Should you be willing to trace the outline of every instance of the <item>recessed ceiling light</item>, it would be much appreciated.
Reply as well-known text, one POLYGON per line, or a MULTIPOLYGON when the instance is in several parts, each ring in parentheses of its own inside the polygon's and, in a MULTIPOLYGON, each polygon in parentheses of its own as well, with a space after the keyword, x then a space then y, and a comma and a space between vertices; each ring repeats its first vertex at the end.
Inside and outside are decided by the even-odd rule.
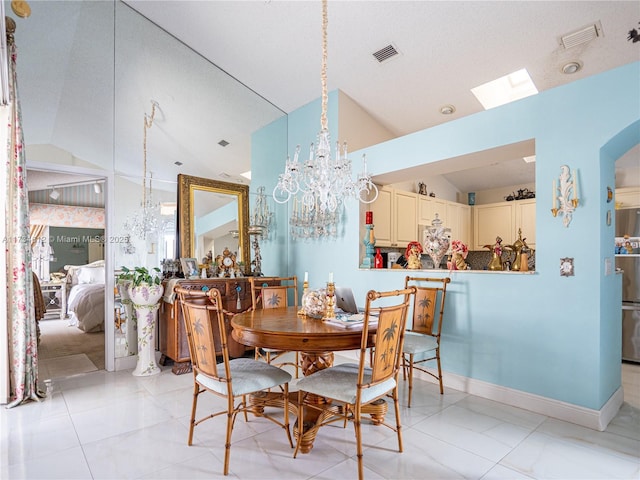
POLYGON ((454 106, 452 105, 445 105, 440 108, 440 113, 444 115, 449 115, 453 114, 456 110, 454 106))
POLYGON ((536 161, 536 156, 534 155, 530 156, 523 157, 523 160, 527 163, 532 163, 536 161))
POLYGON ((492 81, 471 89, 472 92, 480 102, 486 110, 495 107, 509 103, 539 93, 530 77, 526 69, 521 69, 517 71, 492 81))
POLYGON ((179 161, 175 161, 174 164, 178 166, 182 166, 183 164, 183 162, 179 161))
POLYGON ((243 177, 248 178, 246 179, 251 180, 251 171, 249 171, 239 174, 243 177))
POLYGON ((222 140, 218 142, 219 145, 223 147, 227 147, 225 146, 229 145, 229 141, 228 143, 226 140, 222 140))
POLYGON ((565 74, 573 74, 579 71, 582 67, 581 63, 580 63, 576 61, 573 61, 566 64, 562 66, 562 72, 565 74))

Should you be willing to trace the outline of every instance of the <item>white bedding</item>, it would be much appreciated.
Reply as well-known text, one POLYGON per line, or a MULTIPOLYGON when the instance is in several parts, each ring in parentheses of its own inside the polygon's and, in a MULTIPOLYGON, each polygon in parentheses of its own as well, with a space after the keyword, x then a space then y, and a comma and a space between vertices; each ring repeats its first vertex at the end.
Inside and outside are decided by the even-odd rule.
POLYGON ((65 266, 67 273, 67 284, 70 288, 67 297, 67 311, 72 318, 70 322, 86 333, 104 331, 105 280, 104 261, 100 260, 87 265, 73 266, 69 265, 65 266))
POLYGON ((87 333, 104 331, 105 284, 79 284, 72 287, 68 299, 68 310, 75 318, 78 328, 87 333))

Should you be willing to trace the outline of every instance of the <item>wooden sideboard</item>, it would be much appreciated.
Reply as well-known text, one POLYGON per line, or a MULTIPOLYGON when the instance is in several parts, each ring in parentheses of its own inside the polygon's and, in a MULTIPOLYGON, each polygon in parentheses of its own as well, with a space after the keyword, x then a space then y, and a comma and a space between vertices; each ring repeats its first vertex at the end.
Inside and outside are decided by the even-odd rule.
MULTIPOLYGON (((251 308, 251 297, 250 282, 248 278, 212 278, 208 279, 181 279, 178 284, 185 289, 194 290, 217 288, 221 293, 225 315, 225 319, 228 349, 231 357, 236 358, 244 356, 247 351, 253 351, 253 347, 248 347, 237 342, 231 336, 232 329, 230 321, 234 314, 251 308)), ((179 301, 176 297, 172 304, 162 300, 159 312, 159 345, 162 356, 160 360, 160 365, 165 365, 168 358, 174 362, 172 370, 176 374, 183 374, 191 371, 191 363, 181 306, 179 301)), ((169 281, 164 281, 163 285, 166 291, 169 281)), ((267 283, 272 284, 268 279, 264 279, 267 283)))

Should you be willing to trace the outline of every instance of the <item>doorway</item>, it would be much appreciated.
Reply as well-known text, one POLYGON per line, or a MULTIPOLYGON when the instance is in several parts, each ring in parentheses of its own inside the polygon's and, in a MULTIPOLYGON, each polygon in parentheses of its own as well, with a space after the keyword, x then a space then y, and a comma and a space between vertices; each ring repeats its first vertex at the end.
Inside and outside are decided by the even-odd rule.
POLYGON ((114 322, 106 315, 109 295, 106 262, 108 247, 104 240, 108 234, 106 205, 107 179, 104 172, 72 167, 51 168, 27 166, 27 177, 31 226, 37 237, 33 261, 38 264, 34 272, 38 277, 46 309, 44 317, 38 320, 38 335, 39 381, 48 381, 105 369, 108 363, 107 359, 109 336, 107 332, 114 322), (78 322, 78 314, 82 311, 92 322, 89 328, 87 322, 78 322))

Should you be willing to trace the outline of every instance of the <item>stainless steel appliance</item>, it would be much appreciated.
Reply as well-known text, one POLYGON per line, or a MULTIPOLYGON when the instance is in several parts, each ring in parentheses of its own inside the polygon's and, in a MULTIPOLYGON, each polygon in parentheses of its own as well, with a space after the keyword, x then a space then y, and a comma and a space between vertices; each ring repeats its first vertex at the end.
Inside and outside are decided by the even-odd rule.
POLYGON ((623 270, 622 303, 622 360, 640 363, 640 208, 631 208, 629 209, 621 209, 616 211, 616 269, 623 270))

